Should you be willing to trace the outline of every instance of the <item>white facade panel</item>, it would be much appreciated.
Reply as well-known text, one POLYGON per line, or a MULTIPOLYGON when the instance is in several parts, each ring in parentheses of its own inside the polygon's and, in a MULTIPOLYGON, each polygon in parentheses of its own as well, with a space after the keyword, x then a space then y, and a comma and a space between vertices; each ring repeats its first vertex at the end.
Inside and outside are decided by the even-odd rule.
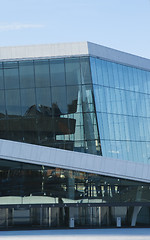
POLYGON ((121 160, 111 158, 107 158, 90 154, 75 152, 71 151, 52 148, 29 144, 17 142, 6 140, 0 140, 0 158, 3 159, 12 160, 27 163, 42 165, 55 167, 74 170, 99 174, 121 178, 133 180, 137 181, 150 182, 150 167, 143 163, 137 163, 121 160))
POLYGON ((61 57, 79 55, 87 55, 88 53, 88 51, 87 42, 79 42, 77 43, 67 43, 55 44, 35 45, 28 46, 8 47, 0 47, 0 60, 20 59, 40 58, 55 57, 61 57))

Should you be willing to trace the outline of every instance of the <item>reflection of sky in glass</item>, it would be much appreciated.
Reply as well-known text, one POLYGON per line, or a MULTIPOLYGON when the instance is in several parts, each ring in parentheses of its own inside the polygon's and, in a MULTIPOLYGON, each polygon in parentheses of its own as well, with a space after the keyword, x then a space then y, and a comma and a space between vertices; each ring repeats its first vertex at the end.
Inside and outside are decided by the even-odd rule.
POLYGON ((140 162, 149 162, 149 151, 147 146, 150 146, 150 113, 149 109, 150 105, 150 94, 149 96, 150 88, 149 84, 150 80, 150 73, 143 70, 130 67, 94 58, 91 58, 91 64, 93 85, 98 122, 103 155, 110 157, 140 162))

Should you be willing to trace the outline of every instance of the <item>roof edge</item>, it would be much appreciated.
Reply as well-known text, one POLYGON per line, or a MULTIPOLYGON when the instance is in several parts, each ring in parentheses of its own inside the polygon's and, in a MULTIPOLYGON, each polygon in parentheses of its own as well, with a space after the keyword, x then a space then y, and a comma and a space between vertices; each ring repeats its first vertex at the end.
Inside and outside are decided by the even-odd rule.
POLYGON ((139 68, 150 71, 150 59, 145 58, 128 53, 124 52, 104 46, 96 44, 91 42, 87 42, 88 46, 88 52, 90 56, 98 57, 99 58, 110 61, 125 65, 134 67, 139 68))
POLYGON ((100 58, 106 60, 121 64, 150 71, 150 59, 145 58, 128 53, 117 50, 104 46, 87 41, 82 41, 82 42, 60 43, 45 44, 35 45, 17 46, 5 47, 0 47, 0 61, 10 61, 34 59, 50 58, 54 58, 82 56, 92 56, 100 58))
POLYGON ((88 55, 88 50, 87 43, 86 41, 84 42, 76 42, 68 43, 48 44, 32 45, 22 46, 2 47, 0 47, 0 61, 25 59, 42 58, 43 58, 64 57, 80 55, 88 55))

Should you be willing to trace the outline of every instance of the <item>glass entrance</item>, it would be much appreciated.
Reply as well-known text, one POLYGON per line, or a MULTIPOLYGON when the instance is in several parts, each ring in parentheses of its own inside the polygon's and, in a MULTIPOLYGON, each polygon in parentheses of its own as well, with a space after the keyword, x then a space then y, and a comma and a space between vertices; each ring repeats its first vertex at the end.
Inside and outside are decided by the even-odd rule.
POLYGON ((0 208, 0 229, 20 229, 31 228, 35 229, 40 227, 42 229, 69 228, 73 227, 78 228, 92 228, 117 227, 117 222, 119 218, 120 223, 120 227, 130 227, 134 222, 135 227, 144 226, 150 226, 150 207, 143 206, 138 207, 138 212, 136 206, 128 207, 130 206, 96 206, 90 207, 86 206, 70 207, 64 207, 66 206, 60 207, 56 206, 52 207, 34 207, 30 205, 30 206, 22 208, 17 208, 17 206, 12 208, 0 208), (70 220, 73 220, 73 225, 70 225, 70 220))

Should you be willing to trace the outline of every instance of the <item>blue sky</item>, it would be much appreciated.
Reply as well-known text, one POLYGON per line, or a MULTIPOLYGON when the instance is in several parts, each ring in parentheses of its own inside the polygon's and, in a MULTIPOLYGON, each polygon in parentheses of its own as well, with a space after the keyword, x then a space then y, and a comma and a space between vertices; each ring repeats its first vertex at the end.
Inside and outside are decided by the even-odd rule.
POLYGON ((84 41, 86 40, 131 53, 145 57, 150 58, 150 0, 0 0, 1 11, 0 16, 0 46, 7 46, 52 43, 65 42, 84 41))

